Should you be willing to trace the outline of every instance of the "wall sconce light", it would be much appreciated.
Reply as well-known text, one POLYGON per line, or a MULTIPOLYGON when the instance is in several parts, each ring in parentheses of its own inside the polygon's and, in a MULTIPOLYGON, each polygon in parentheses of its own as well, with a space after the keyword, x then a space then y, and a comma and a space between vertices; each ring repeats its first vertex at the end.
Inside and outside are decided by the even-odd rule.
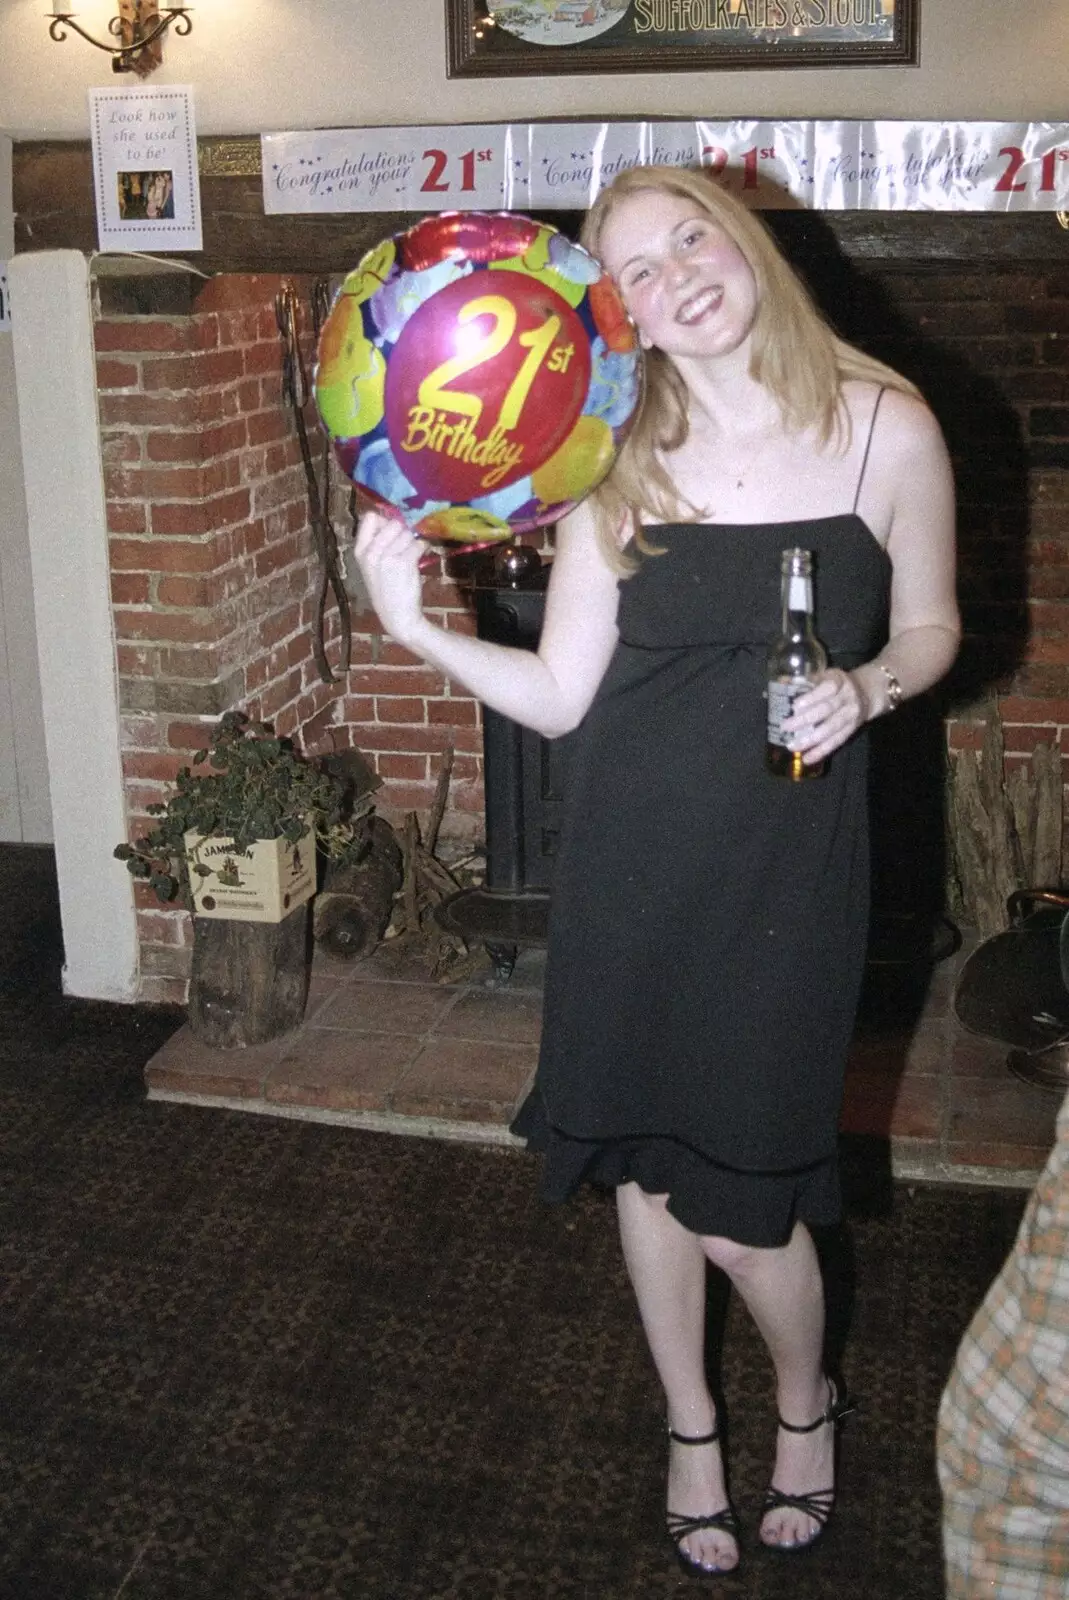
POLYGON ((97 39, 80 25, 72 11, 68 9, 69 0, 53 0, 49 32, 52 39, 60 43, 67 38, 67 30, 71 29, 92 44, 112 55, 112 68, 117 73, 133 71, 144 77, 162 62, 162 39, 173 24, 177 34, 188 35, 192 28, 191 8, 184 5, 160 6, 159 0, 119 0, 119 12, 108 21, 108 30, 117 44, 97 39))

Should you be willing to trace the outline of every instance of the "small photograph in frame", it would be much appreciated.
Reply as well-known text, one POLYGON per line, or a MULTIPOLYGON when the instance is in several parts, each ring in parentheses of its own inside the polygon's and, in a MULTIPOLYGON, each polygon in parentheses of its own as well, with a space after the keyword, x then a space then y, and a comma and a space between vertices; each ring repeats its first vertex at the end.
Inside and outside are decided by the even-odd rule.
POLYGON ((183 85, 89 88, 91 147, 99 249, 103 252, 133 250, 202 250, 202 237, 198 161, 192 88, 183 85))
POLYGON ((750 68, 909 65, 917 62, 919 0, 501 0, 446 0, 448 76, 509 76, 652 71, 700 71, 750 68))
POLYGON ((174 173, 169 171, 120 171, 117 176, 119 216, 122 221, 139 220, 170 220, 174 218, 174 173))

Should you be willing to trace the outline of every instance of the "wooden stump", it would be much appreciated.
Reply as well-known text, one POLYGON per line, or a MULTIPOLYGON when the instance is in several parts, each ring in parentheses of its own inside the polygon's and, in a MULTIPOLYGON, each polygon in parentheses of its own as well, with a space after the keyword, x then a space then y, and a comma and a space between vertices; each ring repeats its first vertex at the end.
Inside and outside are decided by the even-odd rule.
POLYGON ((304 1018, 310 975, 309 903, 305 903, 277 924, 194 917, 194 940, 188 1012, 191 1031, 204 1043, 221 1050, 261 1044, 297 1028, 304 1018))

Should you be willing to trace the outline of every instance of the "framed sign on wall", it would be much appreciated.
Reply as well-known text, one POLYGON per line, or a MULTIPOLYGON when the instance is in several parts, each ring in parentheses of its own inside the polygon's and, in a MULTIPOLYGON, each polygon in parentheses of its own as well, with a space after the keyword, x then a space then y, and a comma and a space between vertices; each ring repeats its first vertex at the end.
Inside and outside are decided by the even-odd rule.
POLYGON ((660 71, 700 71, 751 68, 906 65, 917 62, 919 0, 501 0, 446 0, 447 57, 449 77, 660 71))

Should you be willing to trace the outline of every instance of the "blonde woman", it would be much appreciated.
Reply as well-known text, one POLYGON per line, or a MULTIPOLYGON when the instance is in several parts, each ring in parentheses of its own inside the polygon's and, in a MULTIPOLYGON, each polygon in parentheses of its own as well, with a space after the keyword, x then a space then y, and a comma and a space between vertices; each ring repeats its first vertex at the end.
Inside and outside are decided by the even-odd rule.
POLYGON ((837 1220, 836 1117, 864 959, 868 897, 865 725, 937 682, 958 648, 951 469, 937 423, 906 380, 835 338, 759 221, 702 174, 652 166, 622 173, 588 213, 583 240, 613 274, 650 357, 644 411, 605 486, 562 522, 537 654, 440 631, 421 613, 417 544, 400 522, 365 517, 356 548, 377 611, 391 634, 500 712, 551 738, 579 728, 554 889, 540 1072, 514 1128, 544 1155, 544 1195, 562 1200, 586 1180, 615 1186, 624 1254, 666 1400, 669 1435, 667 1527, 683 1568, 700 1576, 734 1569, 740 1556, 740 1522, 728 1499, 716 1412, 702 1358, 706 1262, 725 1270, 765 1339, 774 1368, 780 1428, 758 1536, 772 1551, 801 1552, 817 1540, 835 1504, 835 1435, 848 1401, 822 1367, 825 1302, 810 1227, 837 1220), (829 763, 819 781, 788 783, 765 768, 765 646, 778 631, 781 551, 798 545, 815 553, 819 630, 832 663, 784 724, 806 764, 829 763))

